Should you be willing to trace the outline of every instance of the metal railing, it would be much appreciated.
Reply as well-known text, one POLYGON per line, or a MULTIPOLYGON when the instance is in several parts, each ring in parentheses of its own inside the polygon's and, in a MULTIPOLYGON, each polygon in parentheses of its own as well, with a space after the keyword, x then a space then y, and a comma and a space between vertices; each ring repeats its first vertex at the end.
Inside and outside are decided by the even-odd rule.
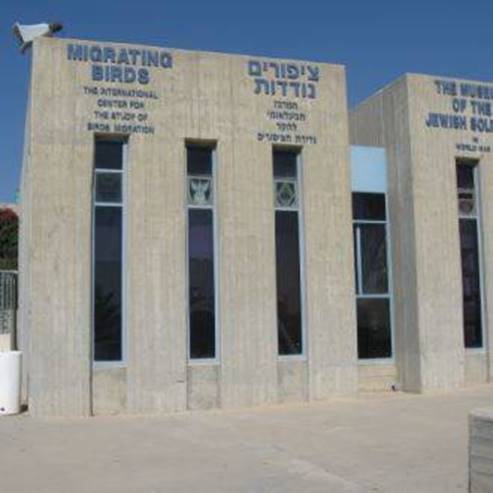
POLYGON ((15 333, 16 325, 17 297, 17 271, 6 271, 0 270, 0 334, 15 333))

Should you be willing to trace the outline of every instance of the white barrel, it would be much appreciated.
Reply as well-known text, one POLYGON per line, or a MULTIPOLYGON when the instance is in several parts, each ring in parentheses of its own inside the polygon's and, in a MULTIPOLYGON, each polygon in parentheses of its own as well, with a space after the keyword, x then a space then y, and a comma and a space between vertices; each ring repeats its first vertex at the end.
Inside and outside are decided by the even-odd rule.
POLYGON ((0 416, 5 415, 16 414, 20 412, 20 398, 21 376, 21 363, 22 353, 19 351, 7 351, 5 352, 0 352, 0 416))

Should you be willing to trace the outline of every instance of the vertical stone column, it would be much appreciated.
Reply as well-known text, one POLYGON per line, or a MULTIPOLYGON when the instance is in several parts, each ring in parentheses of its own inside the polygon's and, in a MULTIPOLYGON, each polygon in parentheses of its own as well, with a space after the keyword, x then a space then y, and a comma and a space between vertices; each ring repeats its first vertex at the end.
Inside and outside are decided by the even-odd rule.
POLYGON ((464 386, 464 343, 462 313, 462 289, 461 254, 458 224, 458 208, 456 170, 456 143, 471 138, 446 129, 429 128, 426 123, 429 112, 449 113, 450 109, 450 99, 437 98, 433 77, 410 75, 406 77, 408 97, 412 206, 414 221, 416 285, 417 291, 417 315, 421 372, 420 391, 447 390, 464 386))
POLYGON ((29 218, 29 235, 23 243, 21 267, 29 269, 23 275, 23 281, 28 280, 29 296, 24 300, 22 322, 30 321, 28 340, 22 349, 28 352, 27 359, 29 366, 29 410, 32 415, 86 416, 90 414, 91 339, 90 331, 91 295, 90 283, 91 273, 91 234, 93 135, 78 130, 76 117, 82 108, 71 95, 73 81, 64 73, 64 45, 40 38, 34 45, 32 75, 32 98, 36 103, 32 110, 30 124, 30 158, 28 202, 23 204, 23 211, 29 218))

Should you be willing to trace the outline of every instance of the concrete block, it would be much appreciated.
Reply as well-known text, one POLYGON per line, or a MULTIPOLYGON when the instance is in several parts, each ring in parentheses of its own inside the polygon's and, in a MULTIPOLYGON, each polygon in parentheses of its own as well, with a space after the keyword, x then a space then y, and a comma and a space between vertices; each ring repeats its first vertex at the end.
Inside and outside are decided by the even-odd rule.
POLYGON ((278 362, 278 399, 280 403, 295 401, 303 401, 308 399, 308 379, 307 368, 308 366, 306 361, 290 361, 282 360, 278 362))
POLYGON ((104 415, 121 414, 127 412, 127 372, 125 368, 95 368, 92 374, 92 413, 95 415, 104 415))
POLYGON ((480 384, 488 382, 489 378, 488 373, 488 353, 483 351, 466 351, 465 358, 465 382, 468 386, 480 384))
POLYGON ((189 365, 187 371, 188 375, 187 396, 187 407, 192 410, 201 409, 210 409, 219 407, 220 403, 219 373, 220 365, 207 365, 197 364, 195 365, 189 365))
POLYGON ((470 442, 469 443, 469 493, 491 493, 493 490, 493 408, 475 410, 470 414, 469 421, 470 442))
POLYGON ((398 385, 397 369, 395 364, 362 364, 360 363, 358 367, 358 389, 363 392, 386 391, 391 391, 393 385, 398 385))

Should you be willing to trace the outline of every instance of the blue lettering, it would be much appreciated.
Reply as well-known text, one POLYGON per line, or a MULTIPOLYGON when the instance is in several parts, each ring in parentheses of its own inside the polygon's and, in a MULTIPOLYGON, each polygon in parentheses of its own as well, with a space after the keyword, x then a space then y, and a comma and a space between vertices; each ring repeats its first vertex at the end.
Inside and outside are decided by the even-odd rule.
POLYGON ((128 52, 130 54, 131 60, 132 65, 136 65, 138 55, 140 55, 140 51, 135 49, 129 49, 128 52))
POLYGON ((89 51, 90 59, 93 62, 101 62, 102 60, 102 51, 100 47, 98 46, 91 46, 89 51))
POLYGON ((160 57, 160 63, 161 67, 166 68, 171 68, 172 66, 172 58, 171 54, 165 52, 161 52, 160 57))
POLYGON ((252 60, 248 62, 248 72, 250 76, 255 76, 257 77, 261 75, 262 71, 262 70, 260 62, 253 60, 252 60))
POLYGON ((149 71, 146 69, 143 68, 139 69, 137 75, 139 84, 148 84, 150 80, 149 71))
POLYGON ((470 122, 471 130, 476 132, 487 133, 493 133, 493 119, 479 118, 475 117, 471 117, 470 122))
POLYGON ((112 62, 113 63, 115 62, 116 54, 114 49, 110 47, 105 47, 103 50, 103 57, 104 63, 112 62))
POLYGON ((92 80, 95 81, 102 81, 104 77, 103 66, 94 64, 92 66, 92 80))
POLYGON ((68 44, 67 47, 67 56, 68 60, 69 60, 87 61, 87 49, 85 51, 84 48, 87 48, 82 45, 78 45, 68 44))
POLYGON ((117 82, 122 82, 122 68, 117 66, 111 66, 109 67, 111 70, 111 81, 114 82, 119 81, 117 82))
POLYGON ((121 49, 120 49, 117 61, 118 64, 129 64, 129 60, 127 50, 123 48, 121 49))
POLYGON ((146 63, 143 64, 146 65, 157 67, 159 66, 159 53, 155 51, 148 51, 147 50, 145 60, 146 58, 146 63))
POLYGON ((465 116, 459 115, 455 115, 436 113, 429 113, 427 119, 425 123, 427 127, 436 128, 450 129, 463 130, 467 130, 467 121, 465 116))
POLYGON ((125 67, 124 72, 123 79, 125 83, 131 83, 135 81, 137 76, 136 77, 136 72, 134 68, 130 67, 125 67))

